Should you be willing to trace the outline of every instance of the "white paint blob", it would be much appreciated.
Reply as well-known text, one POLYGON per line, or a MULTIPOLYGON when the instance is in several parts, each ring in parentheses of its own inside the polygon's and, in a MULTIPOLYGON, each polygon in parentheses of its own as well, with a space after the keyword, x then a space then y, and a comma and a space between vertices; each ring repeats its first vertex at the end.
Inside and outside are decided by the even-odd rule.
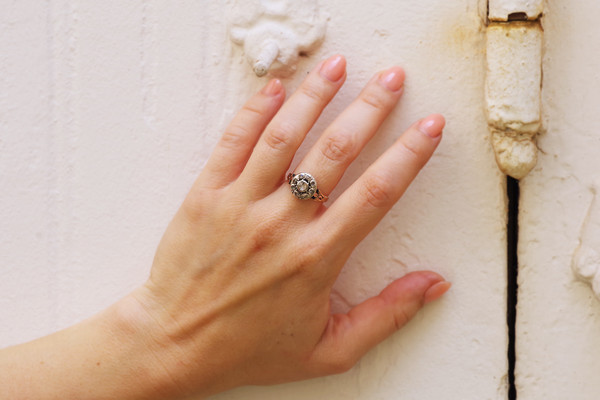
POLYGON ((300 55, 312 52, 322 43, 326 30, 326 22, 321 18, 316 0, 305 0, 301 1, 287 0, 237 0, 234 5, 230 23, 230 37, 233 42, 242 46, 246 57, 257 76, 263 76, 270 72, 274 75, 283 76, 290 75, 294 71, 300 55))
POLYGON ((588 212, 581 229, 579 240, 579 245, 574 253, 572 260, 572 267, 573 271, 578 278, 591 286, 596 296, 600 299, 600 205, 597 200, 597 187, 592 188, 593 198, 588 210, 588 212))

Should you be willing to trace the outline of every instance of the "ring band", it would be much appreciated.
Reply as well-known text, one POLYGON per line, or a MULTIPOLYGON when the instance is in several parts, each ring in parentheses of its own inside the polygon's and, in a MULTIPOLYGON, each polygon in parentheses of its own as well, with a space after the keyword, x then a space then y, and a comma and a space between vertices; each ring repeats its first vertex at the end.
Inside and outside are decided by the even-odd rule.
POLYGON ((313 176, 307 173, 301 173, 297 174, 289 173, 287 179, 293 194, 296 198, 303 200, 308 199, 312 199, 320 202, 324 202, 328 200, 328 196, 320 192, 317 186, 317 182, 313 176))

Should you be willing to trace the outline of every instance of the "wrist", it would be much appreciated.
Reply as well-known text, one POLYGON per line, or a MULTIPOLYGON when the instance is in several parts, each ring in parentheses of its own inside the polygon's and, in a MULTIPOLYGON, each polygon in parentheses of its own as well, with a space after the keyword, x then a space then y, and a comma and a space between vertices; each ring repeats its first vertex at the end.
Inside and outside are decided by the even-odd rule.
MULTIPOLYGON (((195 400, 238 386, 224 377, 227 368, 223 368, 218 352, 218 341, 209 339, 214 328, 211 323, 199 323, 192 329, 184 329, 177 320, 147 286, 142 286, 134 291, 114 305, 113 315, 111 319, 118 336, 125 342, 135 343, 139 363, 143 363, 145 368, 145 382, 158 394, 160 399, 172 399, 187 398, 193 394, 195 400), (205 333, 201 336, 197 335, 199 331, 205 333)), ((190 311, 196 315, 201 314, 201 310, 190 311)))
POLYGON ((170 347, 165 345, 162 337, 156 334, 149 318, 144 315, 142 307, 136 303, 135 295, 130 295, 98 314, 66 329, 34 341, 0 351, 0 392, 12 399, 38 399, 43 400, 66 399, 92 399, 149 400, 175 399, 183 397, 171 372, 177 364, 170 347), (37 378, 31 381, 31 375, 37 378))
POLYGON ((115 339, 122 347, 120 356, 127 361, 131 368, 137 371, 136 379, 142 380, 135 383, 141 389, 150 390, 154 395, 147 397, 154 399, 175 399, 185 397, 186 391, 180 378, 182 366, 181 356, 174 340, 169 337, 157 316, 144 300, 144 287, 137 289, 106 310, 106 316, 111 332, 115 339))

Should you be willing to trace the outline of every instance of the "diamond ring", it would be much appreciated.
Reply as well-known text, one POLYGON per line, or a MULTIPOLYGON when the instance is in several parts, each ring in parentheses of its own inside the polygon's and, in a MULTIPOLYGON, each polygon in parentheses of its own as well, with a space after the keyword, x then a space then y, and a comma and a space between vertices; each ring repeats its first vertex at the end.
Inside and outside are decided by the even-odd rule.
POLYGON ((291 190, 295 197, 302 200, 311 199, 321 202, 327 202, 328 196, 321 193, 317 187, 317 183, 314 177, 307 173, 301 173, 297 174, 289 173, 287 177, 288 183, 290 184, 291 190))

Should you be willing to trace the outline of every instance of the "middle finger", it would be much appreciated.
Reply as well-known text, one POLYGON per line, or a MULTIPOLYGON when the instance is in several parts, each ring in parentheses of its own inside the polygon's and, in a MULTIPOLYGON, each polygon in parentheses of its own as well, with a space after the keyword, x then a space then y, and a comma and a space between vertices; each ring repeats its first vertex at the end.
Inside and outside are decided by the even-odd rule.
POLYGON ((325 131, 296 169, 297 172, 307 172, 314 176, 317 181, 320 193, 330 194, 342 177, 347 168, 377 131, 397 103, 403 91, 403 86, 405 75, 403 70, 399 67, 393 67, 375 75, 352 104, 341 113, 325 131))

